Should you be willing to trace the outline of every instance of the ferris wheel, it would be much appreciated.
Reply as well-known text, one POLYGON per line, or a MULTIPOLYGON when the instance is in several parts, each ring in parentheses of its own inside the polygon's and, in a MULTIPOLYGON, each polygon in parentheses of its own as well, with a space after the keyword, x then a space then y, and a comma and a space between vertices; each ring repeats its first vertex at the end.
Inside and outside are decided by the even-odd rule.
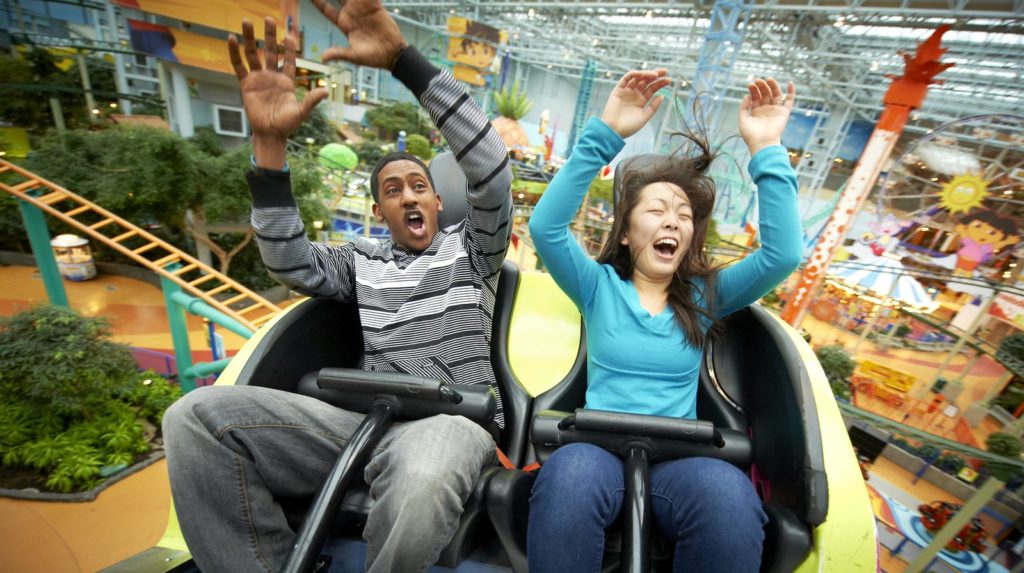
POLYGON ((881 181, 875 196, 879 213, 894 212, 922 224, 933 221, 939 223, 950 221, 952 217, 980 208, 990 209, 1004 216, 1020 220, 1024 215, 1024 116, 997 114, 971 116, 945 124, 912 143, 895 162, 881 181))

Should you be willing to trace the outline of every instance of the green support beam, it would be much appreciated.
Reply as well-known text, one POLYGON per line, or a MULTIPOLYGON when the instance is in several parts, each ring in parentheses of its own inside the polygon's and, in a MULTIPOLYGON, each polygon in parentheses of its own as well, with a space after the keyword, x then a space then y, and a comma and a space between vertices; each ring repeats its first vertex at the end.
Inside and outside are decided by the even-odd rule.
POLYGON ((43 211, 28 202, 18 200, 18 204, 32 250, 50 302, 52 305, 70 308, 63 281, 50 244, 50 235, 43 211))
POLYGON ((170 295, 171 300, 181 306, 186 310, 191 313, 208 319, 214 323, 233 332, 246 339, 252 338, 253 332, 236 320, 215 309, 200 299, 191 296, 181 291, 179 286, 179 289, 170 295))
POLYGON ((195 389, 195 378, 190 376, 193 367, 185 311, 183 307, 173 301, 174 293, 181 293, 181 286, 161 275, 161 281, 172 339, 178 375, 179 384, 183 392, 188 392, 195 389))
POLYGON ((203 362, 194 364, 187 373, 188 377, 192 380, 199 378, 203 378, 214 374, 218 374, 226 368, 232 359, 230 357, 207 363, 203 362))

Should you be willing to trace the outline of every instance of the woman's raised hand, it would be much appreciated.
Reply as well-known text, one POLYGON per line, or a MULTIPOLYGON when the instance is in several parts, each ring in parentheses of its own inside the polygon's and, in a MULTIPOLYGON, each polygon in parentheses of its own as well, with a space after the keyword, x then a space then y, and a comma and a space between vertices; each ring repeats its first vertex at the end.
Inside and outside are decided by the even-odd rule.
POLYGON ((623 138, 629 137, 637 132, 653 117, 664 100, 664 96, 655 96, 659 90, 671 84, 672 80, 667 77, 667 70, 660 69, 651 71, 634 70, 626 73, 619 81, 609 96, 601 118, 603 122, 613 129, 623 138))
POLYGON ((739 132, 753 155, 762 148, 781 143, 781 135, 788 121, 795 99, 796 89, 793 83, 789 81, 786 94, 784 94, 777 81, 773 78, 755 80, 748 85, 748 93, 744 98, 740 106, 739 117, 739 132))

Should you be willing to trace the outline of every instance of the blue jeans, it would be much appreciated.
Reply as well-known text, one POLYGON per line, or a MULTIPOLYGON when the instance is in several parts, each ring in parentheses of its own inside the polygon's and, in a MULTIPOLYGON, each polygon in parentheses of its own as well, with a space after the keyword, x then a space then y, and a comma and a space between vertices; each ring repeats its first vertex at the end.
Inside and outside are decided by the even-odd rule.
MULTIPOLYGON (((273 573, 280 569, 295 537, 276 498, 311 497, 317 493, 342 448, 364 417, 312 398, 271 389, 246 386, 212 386, 192 391, 167 409, 163 419, 164 438, 174 504, 186 542, 199 568, 212 573, 273 573)), ((495 463, 495 443, 488 432, 466 418, 442 415, 392 426, 374 451, 363 472, 374 502, 363 532, 367 544, 367 570, 372 573, 425 571, 435 561, 455 532, 465 503, 484 466, 495 463)))
MULTIPOLYGON (((735 466, 719 460, 708 458, 689 458, 654 464, 651 469, 652 511, 658 530, 675 545, 673 571, 755 573, 759 570, 766 517, 749 478, 735 466)), ((528 534, 528 557, 530 573, 561 572, 600 572, 606 529, 616 521, 622 507, 624 490, 623 461, 595 445, 571 444, 557 450, 540 470, 531 495, 528 534)))

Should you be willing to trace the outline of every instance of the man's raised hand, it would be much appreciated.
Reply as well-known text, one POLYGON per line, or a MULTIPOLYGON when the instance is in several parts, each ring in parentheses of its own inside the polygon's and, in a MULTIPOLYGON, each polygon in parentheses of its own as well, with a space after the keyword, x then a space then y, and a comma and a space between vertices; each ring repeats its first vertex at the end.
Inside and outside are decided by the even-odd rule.
POLYGON ((353 64, 391 70, 402 51, 408 45, 395 22, 379 0, 343 0, 341 10, 330 4, 330 0, 313 0, 313 4, 329 20, 336 25, 347 38, 349 45, 345 47, 332 47, 323 51, 322 61, 344 60, 353 64))
POLYGON ((265 48, 261 54, 257 47, 252 24, 249 20, 243 21, 243 45, 246 63, 242 61, 237 37, 232 33, 228 39, 229 56, 236 75, 240 82, 244 108, 254 136, 254 146, 261 140, 272 140, 281 144, 283 153, 284 142, 302 123, 309 115, 314 107, 329 95, 325 89, 312 90, 302 101, 296 99, 294 80, 295 76, 296 44, 294 38, 287 36, 282 44, 277 43, 275 19, 268 17, 265 21, 265 48))

